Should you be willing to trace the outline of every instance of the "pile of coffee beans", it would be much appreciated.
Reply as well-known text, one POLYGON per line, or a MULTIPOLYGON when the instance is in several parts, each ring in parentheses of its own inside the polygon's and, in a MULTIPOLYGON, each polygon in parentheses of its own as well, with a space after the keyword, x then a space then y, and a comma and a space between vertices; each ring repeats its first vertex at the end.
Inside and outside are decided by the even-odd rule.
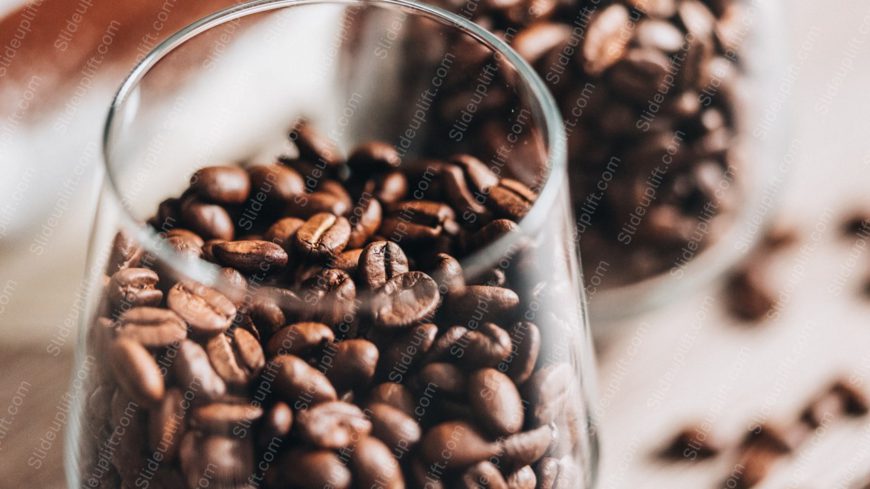
MULTIPOLYGON (((605 288, 630 283, 676 268, 682 268, 716 239, 738 199, 735 172, 739 169, 737 105, 742 66, 741 46, 752 33, 755 12, 739 0, 473 0, 465 1, 443 0, 440 4, 488 28, 512 45, 538 72, 556 98, 566 124, 577 232, 588 277, 604 269, 601 280, 605 288)), ((507 89, 494 80, 505 75, 499 64, 484 59, 480 70, 465 69, 437 102, 437 115, 443 127, 461 129, 485 147, 492 134, 505 131, 507 89)))
POLYGON ((190 260, 203 259, 220 266, 220 285, 209 286, 181 277, 154 252, 145 252, 122 232, 116 236, 106 274, 104 301, 89 337, 90 351, 100 364, 84 409, 91 447, 82 458, 81 475, 87 487, 217 488, 397 488, 410 487, 573 488, 586 477, 580 454, 587 423, 570 350, 578 339, 555 325, 558 315, 546 309, 554 288, 566 289, 534 260, 541 237, 522 236, 518 224, 537 199, 537 190, 493 171, 472 155, 460 155, 445 161, 403 162, 393 146, 375 141, 359 145, 347 158, 306 123, 290 133, 300 156, 265 165, 205 167, 195 173, 181 196, 165 200, 149 222, 165 239, 165 246, 190 260), (509 251, 474 276, 462 267, 461 259, 511 232, 516 238, 509 251))

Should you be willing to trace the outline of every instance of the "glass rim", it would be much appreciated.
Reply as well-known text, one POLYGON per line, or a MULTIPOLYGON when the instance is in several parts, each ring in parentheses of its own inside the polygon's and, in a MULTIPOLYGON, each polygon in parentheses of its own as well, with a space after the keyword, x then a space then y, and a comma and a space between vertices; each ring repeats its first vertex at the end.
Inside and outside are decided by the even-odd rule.
MULTIPOLYGON (((567 138, 561 114, 549 90, 534 69, 504 41, 471 20, 441 8, 411 0, 254 0, 222 9, 185 26, 154 47, 126 76, 113 97, 104 123, 101 147, 105 186, 114 200, 119 203, 121 219, 124 225, 136 233, 131 238, 144 249, 186 277, 210 286, 218 285, 218 266, 200 258, 193 260, 187 259, 167 244, 157 231, 135 217, 123 198, 112 169, 109 155, 112 144, 112 133, 120 108, 159 61, 192 38, 234 20, 275 10, 312 5, 343 5, 365 7, 397 8, 433 19, 467 34, 507 61, 517 72, 522 83, 539 111, 547 149, 546 161, 547 172, 536 200, 526 215, 516 223, 521 233, 509 233, 466 256, 458 259, 465 273, 474 274, 497 262, 525 236, 530 236, 548 217, 551 209, 558 204, 558 195, 567 182, 567 138)), ((533 119, 537 117, 533 106, 533 119)))

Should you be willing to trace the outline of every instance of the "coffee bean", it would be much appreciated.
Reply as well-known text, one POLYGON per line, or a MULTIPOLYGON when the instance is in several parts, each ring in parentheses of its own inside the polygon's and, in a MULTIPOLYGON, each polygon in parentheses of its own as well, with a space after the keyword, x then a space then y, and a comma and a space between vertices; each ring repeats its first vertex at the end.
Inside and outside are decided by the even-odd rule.
POLYGON ((375 325, 385 328, 397 328, 410 326, 425 320, 433 315, 440 302, 440 295, 437 285, 432 278, 421 272, 413 271, 391 277, 385 284, 372 298, 372 317, 375 325))
POLYGON ((272 242, 282 247, 285 251, 290 252, 293 248, 295 236, 298 231, 305 222, 304 220, 294 217, 286 217, 277 221, 269 227, 263 237, 264 240, 272 242))
POLYGON ((532 421, 534 426, 541 426, 557 420, 563 413, 564 404, 572 402, 572 391, 571 380, 575 374, 568 363, 558 363, 545 366, 535 372, 523 386, 524 397, 530 404, 526 412, 532 421))
POLYGON ((379 356, 379 351, 373 343, 362 339, 350 339, 339 342, 334 349, 334 366, 327 371, 327 376, 339 392, 353 389, 363 389, 369 385, 374 376, 379 356))
POLYGON ((146 349, 138 343, 130 339, 124 338, 119 338, 112 342, 108 353, 110 365, 117 381, 127 395, 139 404, 146 406, 154 406, 163 399, 165 391, 164 379, 156 362, 146 349))
POLYGON ((148 448, 154 452, 159 452, 162 459, 173 460, 178 451, 182 437, 185 432, 185 422, 187 414, 187 402, 184 398, 184 393, 176 388, 171 388, 166 391, 164 398, 159 405, 149 411, 148 448))
POLYGON ((288 259, 288 255, 281 246, 269 241, 251 240, 243 241, 230 241, 217 244, 214 249, 216 257, 222 265, 232 267, 249 274, 274 272, 286 266, 288 259))
POLYGON ((399 373, 415 366, 420 362, 432 346, 438 333, 438 327, 431 323, 424 323, 402 332, 391 340, 389 347, 381 349, 381 358, 379 368, 388 375, 393 372, 399 373))
POLYGON ((468 330, 454 347, 451 354, 469 368, 495 366, 504 361, 511 353, 511 339, 507 332, 493 323, 484 323, 476 330, 468 330))
POLYGON ((236 309, 232 302, 219 292, 196 282, 178 282, 168 293, 167 304, 169 308, 181 317, 190 327, 193 333, 208 336, 218 334, 229 328, 236 313, 236 309))
POLYGON ((525 466, 511 473, 506 477, 506 481, 508 489, 536 489, 537 478, 533 469, 529 466, 525 466))
POLYGON ((367 186, 369 192, 382 203, 388 206, 396 204, 406 197, 408 190, 408 185, 407 178, 403 172, 393 171, 384 174, 374 180, 370 180, 371 184, 367 186))
POLYGON ((190 340, 184 340, 179 344, 175 360, 173 364, 173 371, 178 385, 192 393, 197 399, 206 400, 215 400, 226 394, 226 384, 213 368, 210 363, 207 353, 199 344, 190 340))
POLYGON ((670 61, 668 57, 656 49, 631 49, 626 56, 619 61, 610 69, 609 76, 612 88, 620 95, 630 100, 641 102, 655 95, 664 81, 670 69, 670 61))
POLYGON ((380 204, 376 199, 369 195, 361 198, 351 212, 350 222, 352 227, 350 237, 347 246, 351 248, 358 248, 364 246, 368 240, 377 230, 380 226, 382 218, 382 209, 380 204))
POLYGON ((460 167, 456 165, 444 165, 441 174, 441 178, 444 189, 445 196, 464 221, 470 224, 486 223, 492 217, 482 202, 486 199, 485 195, 478 192, 473 193, 468 184, 465 175, 460 167))
POLYGON ((401 410, 383 403, 374 403, 369 405, 368 411, 372 424, 372 434, 383 442, 392 450, 408 451, 419 441, 422 433, 419 424, 411 417, 401 410))
POLYGON ((469 237, 465 247, 468 252, 480 249, 494 242, 498 239, 511 233, 519 233, 519 227, 515 222, 508 219, 496 219, 487 224, 469 237))
POLYGON ((501 458, 507 466, 514 467, 521 467, 527 465, 531 465, 541 459, 548 450, 553 442, 555 431, 550 425, 545 425, 534 429, 516 434, 500 439, 499 443, 503 454, 501 458))
POLYGON ((319 448, 336 449, 346 448, 358 443, 370 433, 372 427, 371 423, 360 409, 353 404, 339 401, 322 403, 307 409, 299 411, 296 420, 296 426, 300 437, 307 442, 319 448))
POLYGON ((180 457, 181 467, 189 487, 213 486, 218 487, 240 487, 247 479, 247 474, 251 473, 254 466, 254 459, 253 446, 250 441, 231 437, 217 435, 200 435, 190 431, 184 436, 180 451, 180 457))
POLYGON ((324 213, 340 216, 344 216, 350 211, 351 205, 349 201, 349 196, 347 201, 343 199, 347 195, 338 196, 332 193, 323 191, 317 191, 302 197, 298 197, 292 201, 287 211, 303 219, 309 219, 317 214, 324 213))
POLYGON ((214 166, 202 168, 193 174, 190 181, 190 188, 204 200, 221 204, 240 204, 245 202, 250 191, 250 180, 246 171, 238 166, 214 166))
POLYGON ((455 213, 448 205, 432 201, 415 200, 399 203, 393 213, 382 222, 381 233, 391 240, 403 244, 407 243, 413 245, 431 244, 443 234, 454 235, 458 232, 458 226, 455 220, 455 213))
POLYGON ((305 186, 302 177, 295 171, 283 165, 275 164, 250 166, 247 170, 250 178, 251 191, 250 191, 251 201, 267 204, 277 210, 281 210, 285 206, 293 201, 294 197, 304 194, 305 186))
POLYGON ((763 319, 774 310, 777 304, 775 297, 767 282, 764 272, 756 262, 749 262, 743 268, 736 271, 728 278, 725 287, 727 306, 729 311, 738 318, 747 321, 759 321, 763 319))
POLYGON ((382 403, 395 408, 403 412, 409 416, 415 416, 415 410, 416 402, 411 392, 404 385, 391 382, 387 382, 378 385, 369 392, 369 403, 382 403))
POLYGON ((468 397, 476 417, 486 429, 496 436, 513 434, 519 432, 523 425, 523 407, 520 395, 511 379, 504 374, 492 368, 485 368, 475 372, 469 377, 468 386, 468 397))
POLYGON ((405 481, 398 463, 388 448, 376 438, 369 437, 362 440, 353 454, 351 461, 355 478, 358 482, 360 487, 381 487, 385 489, 405 489, 405 481))
POLYGON ((324 374, 307 364, 304 360, 292 355, 278 355, 271 360, 264 371, 275 372, 274 388, 278 395, 293 408, 298 410, 314 404, 336 400, 337 396, 334 388, 324 374))
POLYGON ((330 325, 338 325, 346 322, 352 318, 355 310, 356 288, 353 281, 348 274, 340 270, 330 268, 322 269, 302 284, 303 291, 301 299, 304 304, 304 310, 300 311, 302 317, 312 321, 323 322, 330 325))
POLYGON ((260 427, 260 436, 259 438, 261 446, 268 446, 276 440, 282 440, 289 434, 293 424, 293 412, 287 404, 279 401, 274 404, 267 412, 260 427))
POLYGON ((400 167, 401 163, 401 158, 396 150, 394 146, 380 141, 372 141, 358 146, 349 157, 347 163, 352 171, 366 173, 392 170, 400 167))
POLYGON ((303 122, 295 127, 290 134, 290 138, 296 145, 301 158, 330 167, 335 167, 345 163, 342 155, 333 141, 314 130, 310 124, 303 122))
POLYGON ((219 205, 200 202, 194 199, 189 198, 184 200, 181 204, 180 210, 182 222, 202 238, 206 240, 215 239, 232 240, 234 236, 234 225, 232 219, 228 213, 223 207, 219 205))
POLYGON ((358 271, 360 277, 367 286, 373 289, 377 289, 385 285, 389 280, 398 275, 403 274, 409 271, 408 260, 405 254, 399 245, 390 241, 376 241, 366 246, 360 256, 360 265, 358 271))
POLYGON ((326 213, 313 215, 297 232, 296 239, 296 247, 306 255, 314 258, 323 259, 335 256, 345 248, 350 238, 351 228, 347 219, 326 213))
POLYGON ((157 306, 163 298, 163 293, 155 288, 159 279, 157 274, 151 270, 144 268, 127 268, 118 271, 112 275, 108 288, 108 296, 113 305, 117 309, 125 310, 133 307, 144 306, 157 306))
POLYGON ((248 403, 242 404, 216 402, 197 407, 192 412, 192 421, 195 428, 205 433, 232 436, 238 439, 242 439, 248 437, 248 429, 263 416, 262 408, 248 403))
POLYGON ((275 469, 277 473, 275 487, 292 487, 302 489, 321 489, 325 488, 346 489, 351 488, 351 472, 336 454, 328 450, 311 450, 295 448, 281 455, 275 469), (291 467, 295 470, 277 470, 278 467, 291 467))
POLYGON ((463 338, 468 331, 467 327, 461 326, 452 326, 438 336, 426 355, 423 362, 429 362, 441 360, 450 357, 455 357, 455 354, 465 350, 458 342, 463 338))
POLYGON ((541 334, 539 329, 535 324, 528 322, 517 322, 507 331, 511 339, 512 349, 510 356, 498 365, 499 370, 504 372, 518 385, 522 385, 533 373, 541 349, 541 334))
POLYGON ((331 265, 335 268, 341 270, 351 276, 354 276, 358 274, 358 267, 361 255, 364 250, 361 248, 345 251, 338 255, 331 265))
POLYGON ((464 396, 467 391, 467 381, 465 373, 458 367, 450 363, 438 362, 434 362, 428 364, 421 369, 419 373, 419 379, 421 384, 427 387, 431 387, 445 394, 453 396, 464 396))
POLYGON ((531 64, 535 64, 543 55, 560 45, 569 39, 571 32, 569 28, 563 24, 551 22, 540 22, 532 25, 523 30, 514 38, 513 45, 514 49, 527 61, 531 64))
POLYGON ((481 461, 470 467, 462 474, 461 480, 459 486, 464 489, 507 489, 507 484, 503 476, 497 467, 489 461, 481 461))
POLYGON ((450 163, 459 166, 463 171, 473 190, 480 193, 485 194, 489 193, 490 189, 498 184, 499 178, 486 164, 474 157, 466 154, 453 156, 450 160, 450 163))
POLYGON ((487 204, 497 216, 510 219, 514 221, 518 221, 524 217, 528 212, 536 199, 536 194, 519 181, 508 179, 501 179, 498 185, 491 188, 489 198, 487 204))
POLYGON ((139 307, 129 310, 120 316, 117 322, 117 337, 130 339, 148 348, 158 348, 165 347, 183 340, 187 337, 187 325, 178 315, 169 310, 150 307, 139 307))
POLYGON ((118 271, 127 268, 137 267, 143 254, 142 249, 130 239, 127 235, 122 232, 118 232, 115 236, 113 240, 110 257, 107 266, 107 274, 112 275, 118 271))
POLYGON ((466 467, 499 454, 501 449, 497 444, 486 440, 472 425, 459 421, 453 421, 436 425, 426 432, 421 443, 421 454, 425 463, 433 464, 437 463, 449 470, 466 467))
POLYGON ((452 317, 457 318, 482 317, 482 321, 498 323, 507 323, 513 319, 519 306, 519 297, 513 290, 505 288, 481 285, 469 285, 460 293, 448 297, 447 306, 452 317))
POLYGON ((205 347, 212 365, 215 370, 228 385, 240 387, 244 387, 259 374, 265 364, 264 354, 257 339, 248 331, 239 328, 234 331, 232 339, 226 334, 217 335, 209 340, 205 347))
POLYGON ((582 50, 583 66, 586 72, 592 75, 599 75, 616 63, 624 55, 629 39, 623 33, 631 31, 631 22, 628 11, 623 5, 614 4, 598 12, 590 22, 584 42, 582 50))
POLYGON ((662 20, 645 20, 638 25, 636 33, 636 38, 639 45, 645 48, 651 48, 668 53, 673 53, 679 51, 686 40, 680 30, 670 23, 662 20))
POLYGON ((275 333, 268 342, 267 351, 270 355, 289 354, 303 356, 334 341, 335 337, 331 328, 325 324, 313 322, 302 322, 286 326, 275 333))
POLYGON ((706 459, 717 455, 723 448, 713 434, 704 429, 701 426, 691 425, 683 428, 676 434, 668 445, 662 452, 661 455, 669 459, 692 461, 706 459))

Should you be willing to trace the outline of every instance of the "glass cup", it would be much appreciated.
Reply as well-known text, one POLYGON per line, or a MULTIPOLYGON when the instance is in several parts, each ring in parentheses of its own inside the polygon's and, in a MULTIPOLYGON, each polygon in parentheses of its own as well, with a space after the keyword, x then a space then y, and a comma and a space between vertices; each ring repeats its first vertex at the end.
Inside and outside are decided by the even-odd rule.
POLYGON ((104 138, 106 173, 91 239, 88 268, 91 287, 77 353, 76 402, 67 440, 67 479, 70 487, 252 488, 467 487, 502 478, 513 487, 592 487, 596 471, 598 439, 590 410, 594 365, 567 187, 565 138, 558 109, 539 78, 515 52, 481 27, 438 8, 401 0, 270 0, 233 7, 192 24, 160 45, 133 70, 112 102, 104 138), (500 96, 505 115, 484 144, 434 123, 432 98, 462 88, 483 76, 500 96))
MULTIPOLYGON (((565 121, 569 152, 569 175, 576 219, 574 230, 582 255, 591 313, 596 327, 663 305, 720 277, 752 248, 762 233, 787 170, 780 162, 785 152, 782 92, 789 81, 782 81, 784 53, 780 3, 751 0, 515 0, 469 9, 473 2, 435 1, 466 16, 503 38, 534 67, 556 99, 565 121)), ((480 135, 491 131, 489 120, 502 118, 497 97, 488 96, 479 110, 467 111, 467 103, 479 95, 472 89, 445 96, 439 112, 448 126, 458 120, 480 135)))

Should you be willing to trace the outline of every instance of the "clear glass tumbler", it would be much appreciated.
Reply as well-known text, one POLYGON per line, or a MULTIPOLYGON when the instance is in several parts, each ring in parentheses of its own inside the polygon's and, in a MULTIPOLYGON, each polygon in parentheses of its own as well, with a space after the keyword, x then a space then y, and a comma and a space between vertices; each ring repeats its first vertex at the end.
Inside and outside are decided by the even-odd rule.
POLYGON ((533 70, 503 42, 471 22, 440 9, 402 0, 269 0, 232 7, 189 26, 155 49, 124 81, 111 107, 104 138, 105 178, 90 245, 88 275, 92 285, 77 352, 76 400, 68 434, 66 467, 69 487, 132 488, 362 488, 444 487, 589 488, 595 479, 597 445, 590 405, 594 367, 567 183, 564 129, 556 105, 533 70), (482 149, 479 142, 447 137, 429 112, 438 92, 465 87, 483 75, 500 95, 505 114, 482 149))

